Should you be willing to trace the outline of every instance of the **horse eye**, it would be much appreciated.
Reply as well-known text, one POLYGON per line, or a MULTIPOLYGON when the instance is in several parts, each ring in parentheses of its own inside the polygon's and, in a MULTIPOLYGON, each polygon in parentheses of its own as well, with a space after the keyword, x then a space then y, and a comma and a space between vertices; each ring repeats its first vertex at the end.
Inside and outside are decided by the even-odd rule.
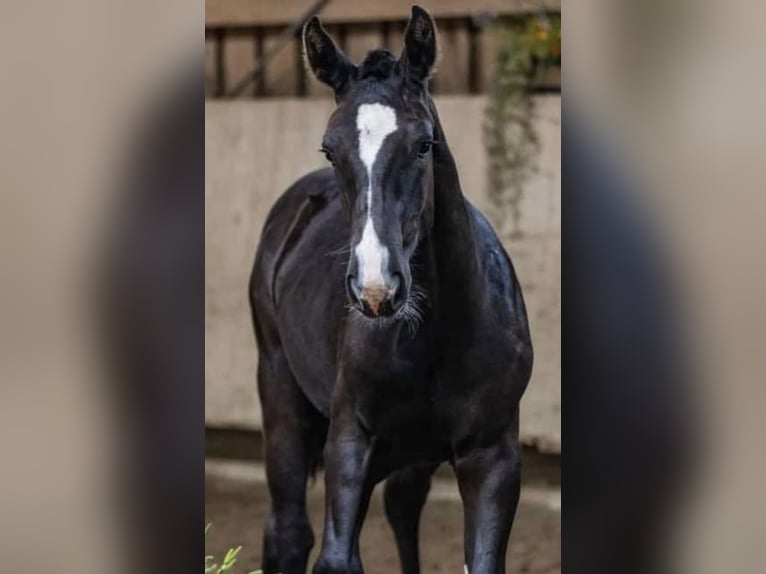
POLYGON ((429 140, 424 140, 419 144, 418 155, 422 157, 426 156, 431 150, 433 142, 429 140))
POLYGON ((324 155, 328 162, 334 165, 334 159, 330 151, 324 147, 319 150, 319 151, 324 154, 324 155))

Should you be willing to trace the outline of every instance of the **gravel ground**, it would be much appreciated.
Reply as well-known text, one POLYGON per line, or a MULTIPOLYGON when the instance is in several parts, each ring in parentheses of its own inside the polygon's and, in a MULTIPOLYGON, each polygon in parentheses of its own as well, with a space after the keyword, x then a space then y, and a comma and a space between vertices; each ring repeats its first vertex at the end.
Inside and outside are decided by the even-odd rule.
MULTIPOLYGON (((206 523, 212 523, 213 527, 206 540, 206 552, 220 558, 228 547, 242 544, 237 574, 259 567, 262 530, 269 504, 262 466, 258 464, 213 462, 206 465, 206 523)), ((507 573, 559 574, 561 570, 560 517, 560 490, 549 487, 525 486, 511 537, 507 560, 507 573)), ((421 557, 423 574, 459 574, 463 573, 462 508, 454 481, 441 475, 435 481, 421 520, 421 557)), ((368 574, 386 574, 400 571, 392 534, 384 516, 380 485, 375 491, 362 533, 361 544, 362 560, 368 574)), ((321 475, 309 490, 309 512, 317 540, 310 564, 315 559, 321 535, 323 514, 323 489, 321 475)))

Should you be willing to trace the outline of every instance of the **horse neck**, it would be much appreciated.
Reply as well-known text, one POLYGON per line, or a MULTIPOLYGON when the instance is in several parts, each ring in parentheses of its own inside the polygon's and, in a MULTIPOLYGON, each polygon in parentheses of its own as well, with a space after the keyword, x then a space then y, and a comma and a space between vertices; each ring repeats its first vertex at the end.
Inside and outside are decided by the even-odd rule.
POLYGON ((473 299, 472 292, 480 287, 479 282, 480 261, 467 201, 462 193, 456 164, 440 122, 435 106, 431 99, 430 106, 435 125, 435 138, 438 143, 433 147, 434 198, 434 211, 431 235, 432 255, 439 287, 439 295, 440 305, 445 305, 452 309, 456 306, 467 308, 467 304, 473 299))

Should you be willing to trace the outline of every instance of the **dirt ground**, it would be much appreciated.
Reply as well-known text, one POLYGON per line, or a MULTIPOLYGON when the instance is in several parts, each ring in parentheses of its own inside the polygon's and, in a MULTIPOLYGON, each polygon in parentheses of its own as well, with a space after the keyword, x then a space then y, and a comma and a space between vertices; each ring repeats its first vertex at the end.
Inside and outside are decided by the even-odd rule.
MULTIPOLYGON (((243 545, 235 572, 239 574, 258 568, 260 561, 262 528, 268 511, 269 501, 262 466, 251 463, 213 463, 206 466, 206 523, 212 523, 213 527, 206 540, 206 553, 221 557, 228 547, 243 545)), ((510 542, 507 560, 507 573, 512 574, 559 574, 561 570, 560 519, 560 494, 557 489, 529 486, 522 489, 522 497, 510 542)), ((462 508, 454 481, 441 472, 441 478, 436 479, 424 511, 421 523, 421 560, 423 574, 463 574, 462 508)), ((362 560, 367 574, 388 574, 400 571, 392 534, 384 516, 380 485, 375 491, 362 533, 361 544, 362 560)), ((321 525, 324 511, 321 475, 309 490, 309 513, 317 540, 310 563, 314 562, 321 537, 321 525)))

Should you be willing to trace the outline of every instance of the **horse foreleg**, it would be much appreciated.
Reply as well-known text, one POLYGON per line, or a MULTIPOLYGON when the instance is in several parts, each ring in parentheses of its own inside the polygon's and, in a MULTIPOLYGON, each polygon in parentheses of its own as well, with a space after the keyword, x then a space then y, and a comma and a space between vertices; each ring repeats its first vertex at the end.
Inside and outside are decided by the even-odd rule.
POLYGON ((515 435, 506 437, 497 444, 473 450, 458 458, 455 465, 459 487, 464 506, 465 552, 466 566, 469 574, 504 574, 506 549, 519 498, 521 469, 520 451, 517 439, 515 435))
POLYGON ((325 472, 326 500, 325 523, 321 553, 313 570, 313 574, 361 574, 363 570, 359 554, 358 538, 374 485, 370 472, 373 443, 351 413, 347 415, 333 416, 325 449, 325 472))
POLYGON ((263 353, 259 362, 259 388, 263 409, 266 470, 271 501, 271 513, 267 521, 264 533, 262 567, 264 574, 305 574, 308 559, 314 540, 306 509, 306 488, 312 460, 316 458, 314 435, 323 433, 321 418, 303 395, 289 370, 287 362, 278 349, 272 349, 267 353, 263 353))

